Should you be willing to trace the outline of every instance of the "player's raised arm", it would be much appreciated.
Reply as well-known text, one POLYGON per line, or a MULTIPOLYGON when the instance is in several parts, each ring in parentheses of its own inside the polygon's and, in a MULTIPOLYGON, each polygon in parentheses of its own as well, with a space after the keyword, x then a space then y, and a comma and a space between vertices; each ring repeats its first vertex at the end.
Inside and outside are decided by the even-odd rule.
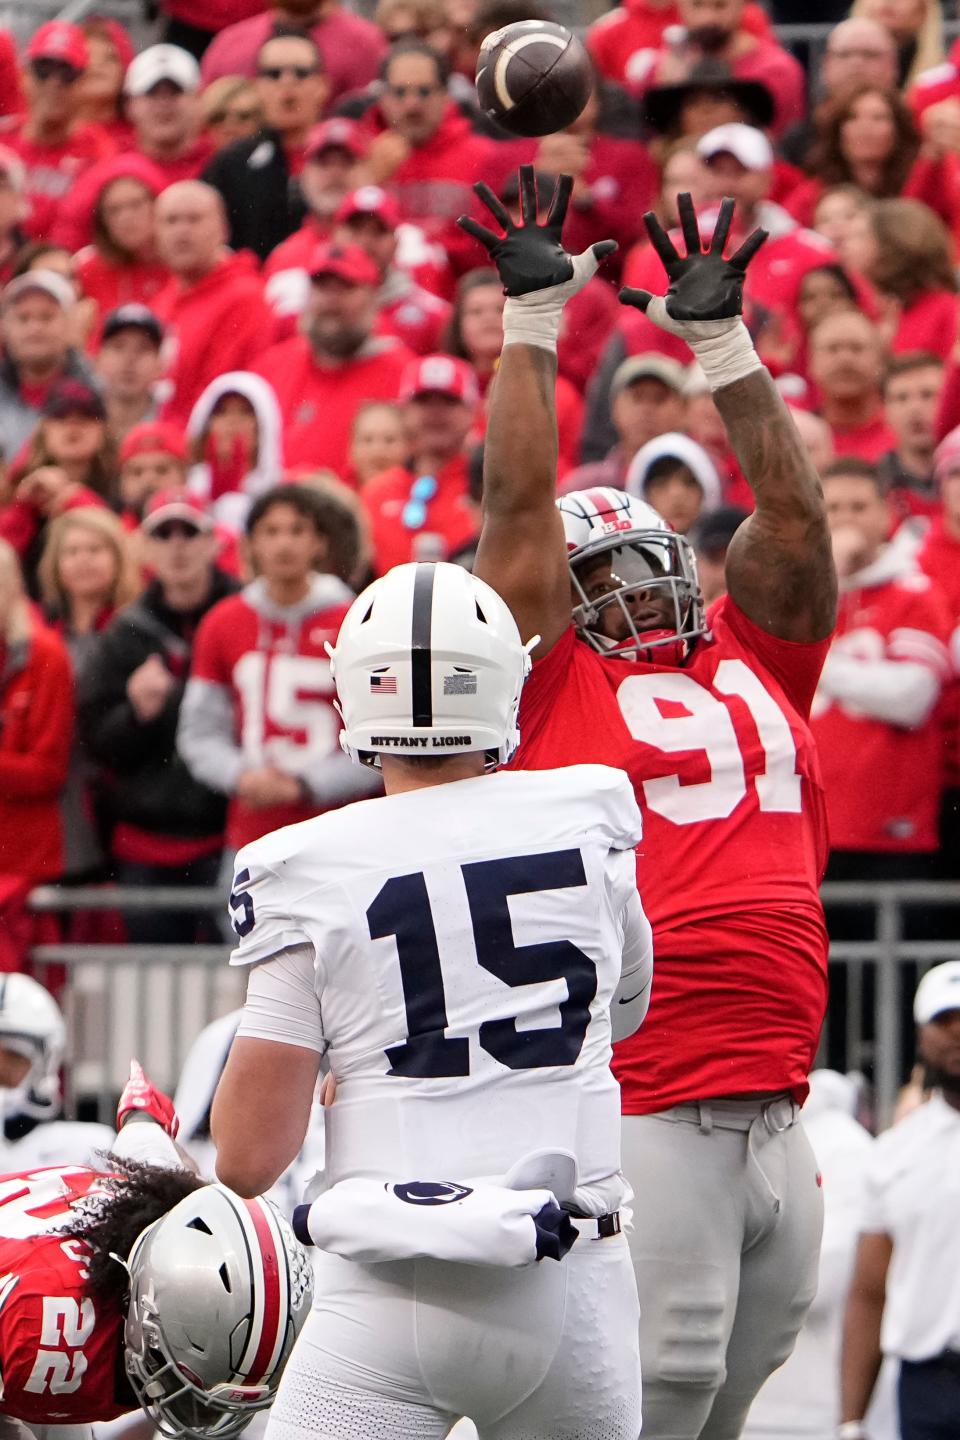
POLYGON ((499 234, 466 216, 458 222, 488 250, 506 290, 503 351, 490 402, 484 458, 483 526, 474 572, 498 591, 511 608, 524 640, 538 633, 542 638, 535 655, 547 652, 571 622, 571 593, 564 532, 556 507, 557 429, 555 398, 557 338, 564 304, 589 281, 603 257, 617 248, 614 241, 598 243, 579 256, 571 256, 562 248, 561 233, 573 182, 570 176, 560 176, 544 223, 538 223, 534 167, 525 165, 520 171, 521 221, 517 224, 486 184, 474 187, 503 233, 499 234))
POLYGON ((767 236, 756 230, 728 260, 722 254, 733 216, 733 201, 723 201, 709 252, 703 253, 692 197, 685 194, 677 198, 687 255, 681 256, 652 213, 644 217, 649 235, 671 281, 665 298, 640 290, 622 290, 620 300, 646 312, 660 327, 683 338, 692 348, 706 375, 738 460, 756 498, 756 512, 741 526, 729 548, 726 565, 727 583, 732 600, 762 629, 786 640, 806 642, 829 636, 835 622, 836 580, 820 483, 787 408, 757 354, 741 317, 743 281, 747 265, 767 236))

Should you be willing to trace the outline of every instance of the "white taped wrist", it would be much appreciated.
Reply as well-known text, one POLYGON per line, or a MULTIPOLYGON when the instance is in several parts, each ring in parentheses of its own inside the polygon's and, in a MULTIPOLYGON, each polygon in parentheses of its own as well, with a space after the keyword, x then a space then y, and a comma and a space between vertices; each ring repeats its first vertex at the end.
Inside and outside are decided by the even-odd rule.
POLYGON ((552 287, 542 291, 506 299, 503 315, 504 347, 511 344, 529 344, 556 354, 565 296, 557 294, 560 287, 552 287))
POLYGON ((866 1432, 861 1421, 846 1421, 839 1425, 837 1431, 837 1440, 866 1440, 866 1432))
MULTIPOLYGON (((692 324, 685 330, 684 335, 704 372, 711 390, 715 391, 742 379, 763 367, 743 320, 737 320, 730 328, 713 335, 694 335, 696 326, 692 324)), ((705 328, 712 323, 706 322, 705 328)))

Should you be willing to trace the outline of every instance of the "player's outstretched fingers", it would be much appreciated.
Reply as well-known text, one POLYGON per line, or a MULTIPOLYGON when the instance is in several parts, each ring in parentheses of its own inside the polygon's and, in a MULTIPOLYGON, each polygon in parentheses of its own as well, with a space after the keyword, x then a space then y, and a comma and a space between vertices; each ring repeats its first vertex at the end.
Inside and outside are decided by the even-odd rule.
POLYGON ((619 292, 618 298, 621 304, 629 305, 645 313, 653 298, 652 294, 646 290, 628 287, 624 287, 619 292))
POLYGON ((734 201, 727 196, 722 202, 710 246, 710 253, 716 255, 722 255, 725 246, 728 238, 734 214, 734 201))
POLYGON ((644 222, 651 245, 658 255, 668 275, 672 266, 678 262, 680 257, 671 239, 662 226, 657 216, 651 211, 644 215, 644 222))
POLYGON ((489 251, 501 243, 504 237, 497 234, 470 216, 460 216, 457 220, 457 225, 476 240, 489 251))
POLYGON ((684 192, 677 195, 677 207, 688 258, 702 253, 702 247, 698 221, 692 197, 689 192, 684 192))
POLYGON ((608 256, 614 253, 618 250, 618 242, 610 240, 593 243, 590 249, 598 265, 608 256))
POLYGON ((573 185, 573 177, 568 174, 561 174, 556 181, 546 221, 546 228, 551 229, 559 233, 565 220, 573 185))
POLYGON ((768 238, 768 231, 759 228, 747 237, 729 262, 734 268, 743 273, 750 261, 768 238))
POLYGON ((533 165, 526 164, 519 167, 519 198, 522 224, 532 226, 537 224, 538 216, 538 205, 535 172, 533 165))
POLYGON ((484 181, 475 182, 473 189, 476 194, 506 233, 515 228, 513 220, 509 213, 498 197, 484 181))

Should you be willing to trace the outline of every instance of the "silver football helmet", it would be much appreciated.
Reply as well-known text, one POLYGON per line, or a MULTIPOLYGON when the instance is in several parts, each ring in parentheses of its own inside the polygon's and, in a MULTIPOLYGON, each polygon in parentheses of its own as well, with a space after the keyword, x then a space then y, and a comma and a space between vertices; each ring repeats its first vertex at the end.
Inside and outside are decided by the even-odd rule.
POLYGON ((631 660, 649 659, 677 664, 707 628, 693 549, 684 536, 675 533, 649 504, 612 487, 600 487, 563 494, 557 502, 564 528, 572 586, 577 599, 572 616, 580 636, 598 652, 631 660), (672 613, 669 623, 658 629, 637 629, 629 606, 632 596, 667 596, 672 613), (589 598, 582 583, 583 575, 599 560, 607 559, 610 584, 603 596, 589 598), (615 643, 603 632, 601 616, 608 607, 622 613, 626 638, 615 643))
POLYGON ((126 1371, 137 1399, 162 1434, 172 1439, 220 1440, 237 1435, 258 1411, 272 1403, 283 1370, 312 1302, 312 1269, 307 1254, 276 1207, 263 1197, 245 1200, 217 1183, 197 1190, 139 1236, 129 1256, 130 1297, 124 1335, 126 1371))

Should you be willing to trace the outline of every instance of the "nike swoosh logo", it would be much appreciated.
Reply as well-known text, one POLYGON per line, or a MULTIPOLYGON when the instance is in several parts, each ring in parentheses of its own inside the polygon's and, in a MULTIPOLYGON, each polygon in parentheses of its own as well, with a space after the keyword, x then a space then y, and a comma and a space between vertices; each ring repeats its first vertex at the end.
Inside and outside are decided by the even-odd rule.
POLYGON ((618 1004, 623 1005, 631 1003, 645 993, 648 988, 647 985, 633 996, 625 998, 619 998, 618 1004))

